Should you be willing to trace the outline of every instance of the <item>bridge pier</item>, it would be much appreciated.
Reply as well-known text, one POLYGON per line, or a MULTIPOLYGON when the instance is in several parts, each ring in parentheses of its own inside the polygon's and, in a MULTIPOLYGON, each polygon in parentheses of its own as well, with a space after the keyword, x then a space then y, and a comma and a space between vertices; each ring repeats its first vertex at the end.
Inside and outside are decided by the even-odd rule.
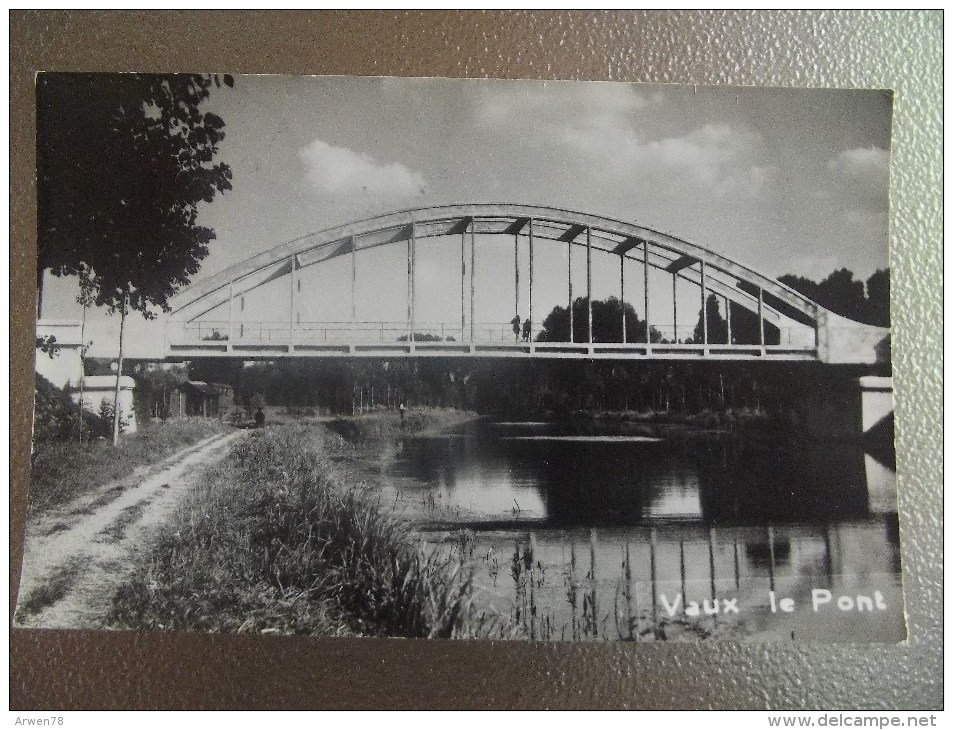
POLYGON ((859 378, 861 396, 861 433, 866 435, 886 418, 892 414, 894 410, 893 390, 891 377, 866 376, 859 378))
MULTIPOLYGON (((838 376, 835 370, 833 375, 820 376, 817 390, 804 390, 797 406, 797 425, 814 438, 823 439, 855 439, 873 437, 878 440, 890 432, 889 428, 883 428, 885 419, 889 419, 894 410, 892 378, 868 375, 858 377, 855 370, 853 375, 846 373, 838 376)), ((831 369, 825 368, 825 372, 831 373, 831 369)))

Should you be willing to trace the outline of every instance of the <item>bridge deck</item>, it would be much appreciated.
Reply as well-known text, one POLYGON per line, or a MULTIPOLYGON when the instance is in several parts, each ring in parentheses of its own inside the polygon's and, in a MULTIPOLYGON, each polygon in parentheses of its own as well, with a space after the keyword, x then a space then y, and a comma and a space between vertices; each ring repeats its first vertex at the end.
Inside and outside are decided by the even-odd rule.
POLYGON ((317 358, 351 357, 492 357, 549 359, 650 360, 741 360, 804 361, 817 360, 817 347, 784 345, 671 344, 653 343, 548 343, 534 342, 479 344, 452 342, 397 342, 391 343, 371 342, 299 343, 204 341, 199 343, 170 343, 166 349, 166 359, 174 361, 203 357, 238 358, 250 360, 294 357, 317 358))

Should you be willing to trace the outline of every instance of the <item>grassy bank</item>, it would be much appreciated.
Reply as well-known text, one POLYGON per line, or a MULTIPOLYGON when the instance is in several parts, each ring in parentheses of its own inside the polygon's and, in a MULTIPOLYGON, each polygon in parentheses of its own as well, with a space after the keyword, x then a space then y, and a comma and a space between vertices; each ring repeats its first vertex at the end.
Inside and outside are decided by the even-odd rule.
POLYGON ((30 515, 36 514, 69 501, 110 482, 125 478, 138 467, 152 464, 162 460, 176 451, 222 431, 228 427, 216 419, 190 418, 148 423, 135 433, 124 437, 120 447, 114 447, 108 440, 98 439, 81 442, 73 440, 56 440, 37 442, 32 464, 29 504, 30 515))
POLYGON ((417 637, 455 637, 485 634, 493 627, 486 617, 477 617, 470 605, 470 574, 458 550, 438 556, 426 550, 412 533, 410 524, 391 515, 391 507, 363 484, 349 484, 335 471, 335 455, 354 448, 320 425, 284 425, 253 432, 203 481, 160 536, 157 545, 129 583, 116 594, 108 623, 115 627, 241 632, 302 633, 316 635, 379 635, 417 637))
POLYGON ((336 418, 326 423, 330 429, 351 441, 361 441, 400 435, 417 435, 431 432, 435 433, 479 417, 476 413, 454 409, 436 408, 414 408, 406 411, 403 422, 398 412, 381 410, 358 416, 336 418))

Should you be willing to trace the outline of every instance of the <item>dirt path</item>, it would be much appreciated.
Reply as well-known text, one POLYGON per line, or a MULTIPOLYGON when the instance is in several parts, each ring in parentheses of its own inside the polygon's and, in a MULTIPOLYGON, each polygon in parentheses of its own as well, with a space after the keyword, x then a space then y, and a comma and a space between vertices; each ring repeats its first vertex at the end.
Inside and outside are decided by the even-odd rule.
POLYGON ((132 476, 94 491, 29 523, 25 540, 24 559, 14 625, 53 628, 92 628, 100 625, 109 608, 113 593, 132 566, 131 558, 193 485, 203 468, 220 460, 227 454, 229 445, 243 435, 243 430, 210 437, 178 452, 158 464, 137 470, 132 476))

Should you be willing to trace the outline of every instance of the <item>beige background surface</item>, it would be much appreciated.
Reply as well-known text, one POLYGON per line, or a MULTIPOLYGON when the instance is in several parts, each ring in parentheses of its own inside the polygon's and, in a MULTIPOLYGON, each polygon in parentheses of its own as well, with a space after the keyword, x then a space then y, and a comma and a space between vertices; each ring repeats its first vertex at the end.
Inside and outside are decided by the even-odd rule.
POLYGON ((910 639, 901 646, 785 646, 725 644, 697 646, 608 646, 429 642, 12 630, 11 635, 11 708, 545 708, 936 708, 942 706, 942 455, 941 396, 942 246, 942 14, 938 12, 359 12, 11 12, 11 530, 11 587, 15 594, 29 473, 35 238, 33 73, 40 70, 201 71, 612 80, 696 83, 884 88, 896 90, 892 169, 891 254, 901 539, 910 639))

